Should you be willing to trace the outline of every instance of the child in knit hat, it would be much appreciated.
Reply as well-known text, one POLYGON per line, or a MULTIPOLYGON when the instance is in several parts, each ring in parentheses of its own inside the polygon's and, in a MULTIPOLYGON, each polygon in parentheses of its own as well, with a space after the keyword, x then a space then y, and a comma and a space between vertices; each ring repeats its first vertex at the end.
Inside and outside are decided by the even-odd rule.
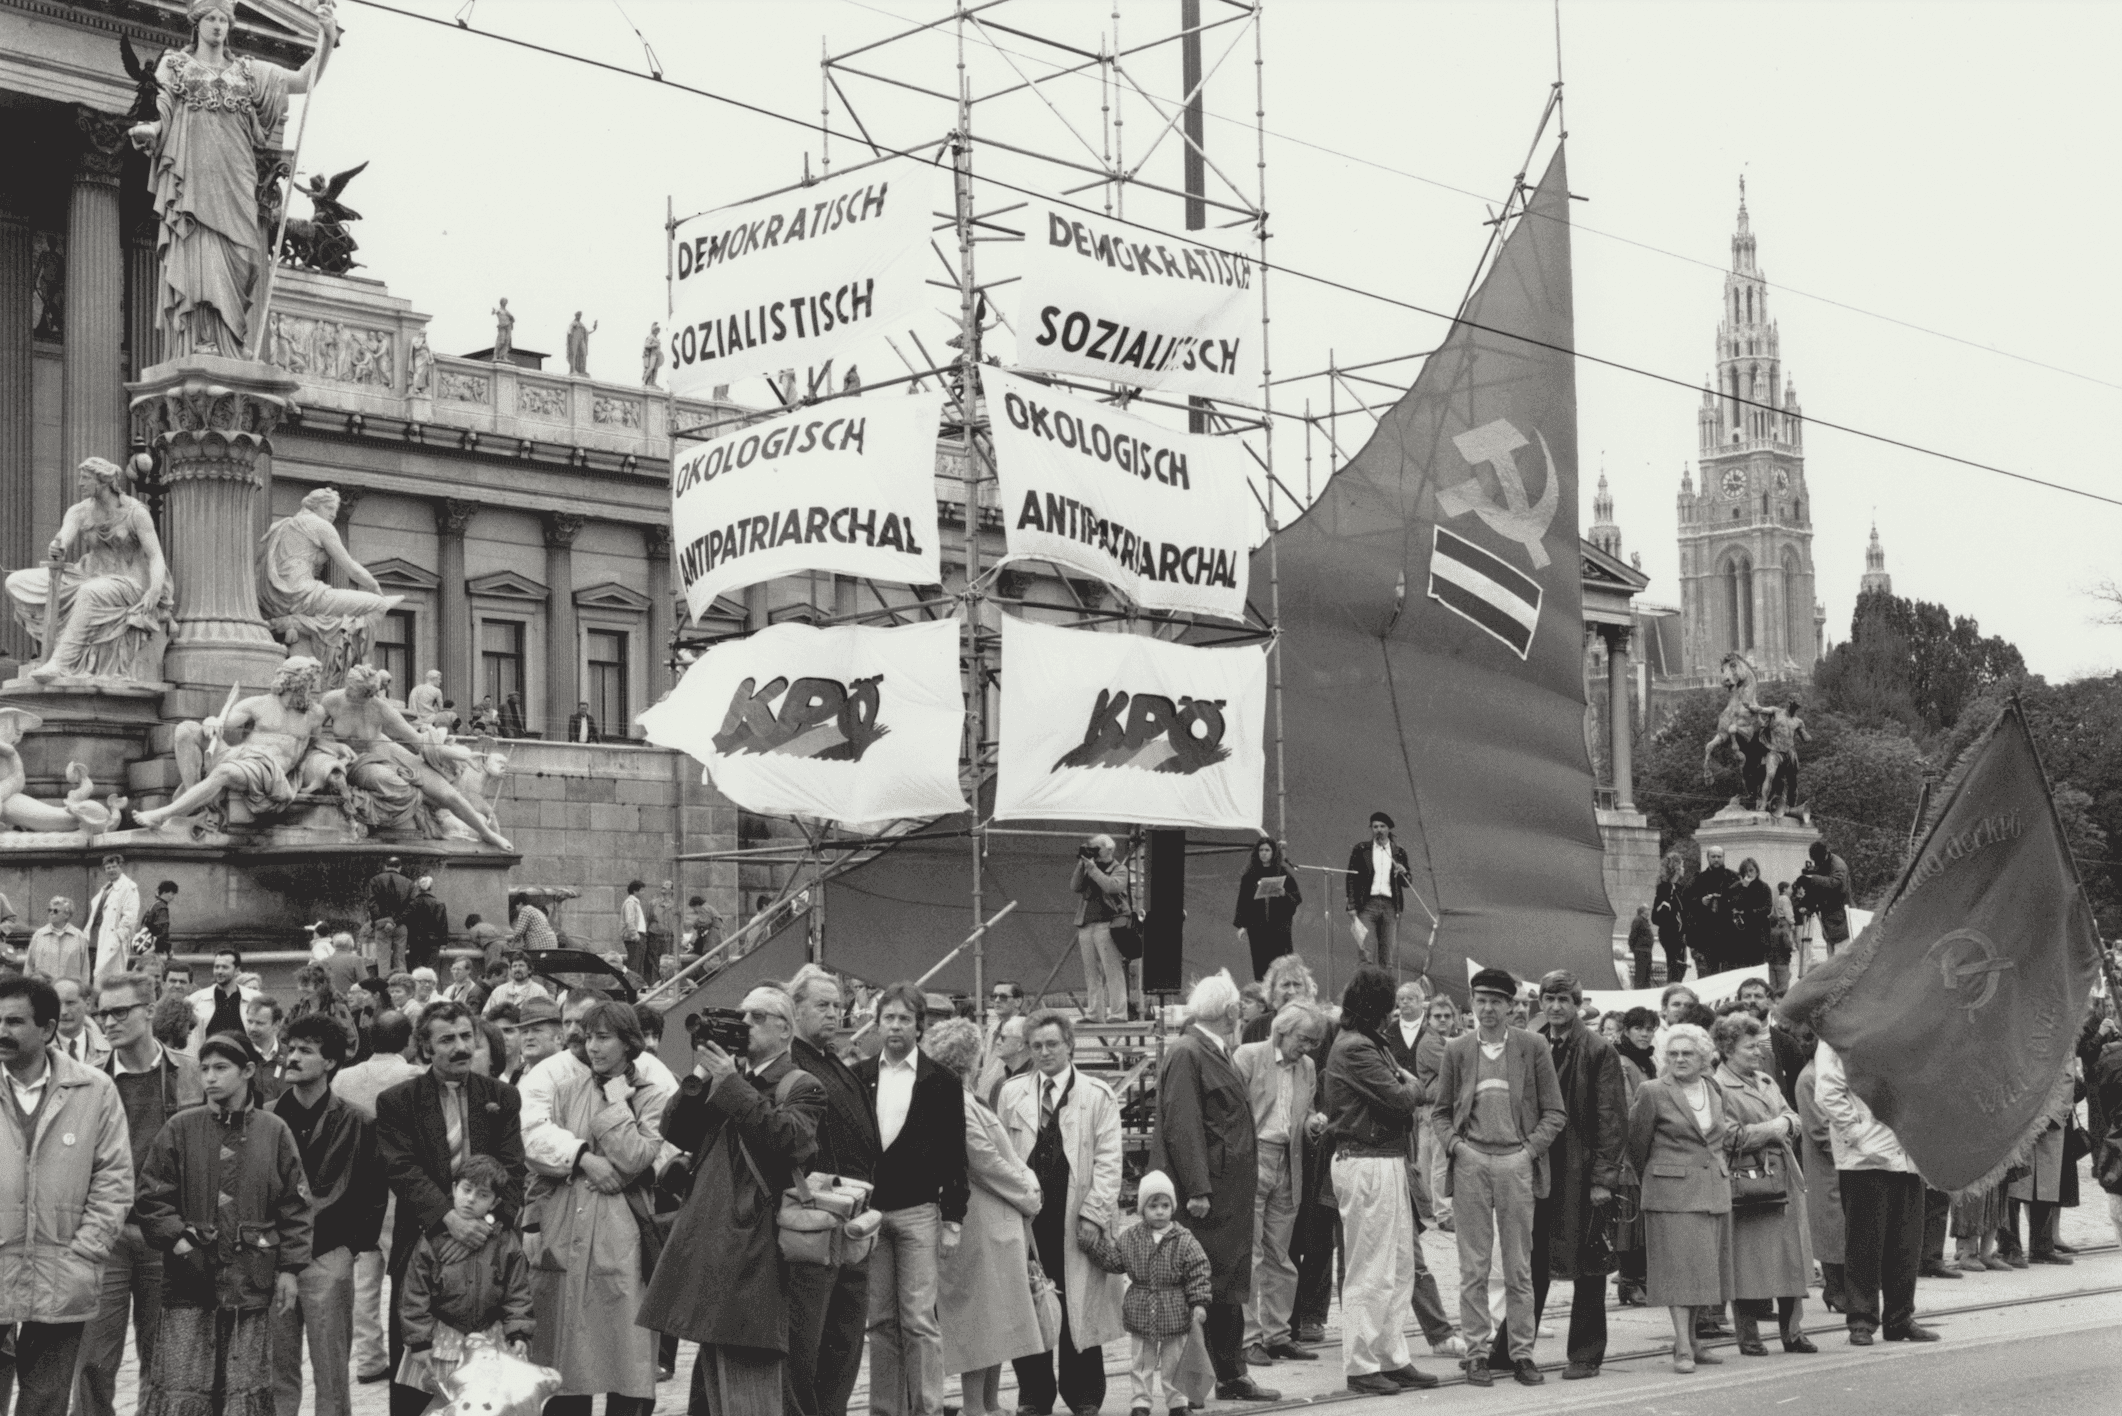
POLYGON ((1123 1323, 1132 1338, 1132 1413, 1150 1413, 1155 1382, 1161 1378, 1166 1411, 1183 1415, 1188 1410, 1188 1399, 1175 1382, 1192 1327, 1204 1321, 1212 1294, 1211 1265, 1196 1236, 1174 1222, 1176 1203, 1174 1184, 1162 1171, 1152 1171, 1142 1178, 1138 1190, 1139 1222, 1114 1238, 1102 1235, 1089 1254, 1105 1271, 1128 1274, 1130 1282, 1123 1303, 1123 1323))

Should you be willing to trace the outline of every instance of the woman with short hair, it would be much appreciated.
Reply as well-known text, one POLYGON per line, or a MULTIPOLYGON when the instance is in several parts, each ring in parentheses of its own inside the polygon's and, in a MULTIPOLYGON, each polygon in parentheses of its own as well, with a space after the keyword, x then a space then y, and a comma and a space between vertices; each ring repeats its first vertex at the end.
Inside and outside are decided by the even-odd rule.
POLYGON ((1639 1087, 1630 1112, 1626 1155, 1640 1178, 1646 1254, 1646 1305, 1668 1308, 1674 1331, 1674 1371, 1692 1374, 1698 1363, 1718 1364, 1722 1359, 1702 1348, 1695 1332, 1695 1311, 1728 1303, 1734 1291, 1730 1177, 1725 1148, 1730 1127, 1721 1090, 1707 1075, 1715 1060, 1710 1036, 1696 1024, 1674 1023, 1665 1030, 1660 1047, 1660 1075, 1639 1087))
POLYGON ((958 1078, 964 1089, 966 1166, 970 1192, 960 1245, 938 1257, 937 1315, 942 1332, 944 1371, 961 1373, 963 1416, 1001 1416, 999 1386, 1002 1363, 1046 1351, 1028 1281, 1027 1223, 1040 1212, 1043 1195, 1038 1179, 1017 1153, 998 1115, 979 1099, 974 1090, 982 1048, 979 1026, 967 1019, 950 1019, 930 1027, 919 1045, 931 1060, 958 1078))
POLYGON ((1734 1317, 1742 1355, 1767 1356, 1759 1331, 1759 1320, 1770 1313, 1773 1298, 1786 1353, 1812 1353, 1818 1351, 1802 1331, 1803 1303, 1812 1269, 1805 1191, 1795 1143, 1800 1132, 1798 1117, 1786 1102, 1770 1068, 1771 1050, 1767 1026, 1749 1012, 1739 1011, 1718 1018, 1712 1035, 1720 1060, 1713 1079, 1723 1092, 1735 1156, 1772 1152, 1778 1157, 1784 1179, 1784 1202, 1734 1205, 1732 1224, 1734 1317))

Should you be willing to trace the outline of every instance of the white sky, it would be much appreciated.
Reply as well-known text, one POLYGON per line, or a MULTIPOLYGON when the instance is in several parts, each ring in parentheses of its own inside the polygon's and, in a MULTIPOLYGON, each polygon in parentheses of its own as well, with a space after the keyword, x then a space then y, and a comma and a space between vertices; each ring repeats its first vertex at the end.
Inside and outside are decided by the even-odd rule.
MULTIPOLYGON (((2122 287, 2113 272, 2109 67, 2122 46, 2122 7, 2110 4, 1670 3, 1564 0, 1562 22, 1575 211, 1579 349, 1698 384, 1708 370, 1741 170, 1785 357, 1807 414, 2122 498, 2111 426, 2122 411, 2122 287)), ((633 377, 647 324, 663 315, 665 197, 684 214, 797 180, 818 135, 685 94, 340 1, 348 37, 318 95, 302 170, 373 164, 349 189, 367 274, 434 315, 434 347, 459 353, 490 344, 494 297, 509 296, 519 345, 558 353, 572 311, 599 322, 590 366, 601 378, 633 377)), ((1268 0, 1264 32, 1270 258, 1431 308, 1453 308, 1481 249, 1486 213, 1520 165, 1556 62, 1549 4, 1268 0)), ((1806 432, 1817 572, 1832 639, 1844 638, 1874 510, 1898 593, 1941 601, 2011 639, 2051 679, 2122 669, 2122 629, 2096 627, 2088 588, 2113 570, 2122 510, 1813 426, 1806 432)), ((839 53, 949 11, 937 0, 622 0, 671 78, 816 122, 821 36, 839 53)), ((1698 393, 1586 363, 1578 367, 1583 522, 1603 463, 1629 551, 1641 551, 1654 599, 1677 603, 1674 497, 1682 463, 1695 460, 1698 393)), ((1430 349, 1442 322, 1277 275, 1270 285, 1276 375, 1430 349)), ((643 52, 615 0, 476 0, 472 24, 638 70, 643 52)), ((1129 45, 1176 27, 1179 0, 1015 0, 992 18, 1094 48, 1117 2, 1129 45)), ((1254 66, 1248 37, 1207 85, 1209 157, 1250 190, 1254 177, 1254 66)), ((953 121, 946 105, 843 76, 869 130, 885 144, 939 139, 953 121)), ((1083 149, 1039 102, 1023 94, 981 110, 975 129, 1055 153, 1083 149)), ((855 61, 949 92, 955 49, 939 38, 855 61)), ((1162 102, 1180 89, 1176 45, 1130 58, 1136 81, 1162 102)), ((1053 99, 1099 144, 1098 83, 1057 79, 1053 99)), ((987 152, 980 169, 1055 191, 1072 179, 987 152)), ((1134 191, 1126 215, 1178 228, 1177 199, 1134 191)), ((1303 487, 1302 430, 1288 426, 1275 441, 1284 482, 1303 487)), ((1159 124, 1132 93, 1122 108, 1131 155, 1159 124)), ((973 44, 976 92, 1010 79, 1003 57, 973 44)), ((1142 175, 1178 186, 1177 142, 1166 139, 1142 175)), ((1277 403, 1326 402, 1324 383, 1277 388, 1277 403)), ((900 371, 882 345, 858 357, 871 380, 900 371)), ((1012 246, 981 246, 982 276, 1012 268, 1012 246)), ((423 15, 455 16, 463 0, 392 0, 423 15)), ((1243 25, 1205 38, 1211 67, 1243 25)), ((992 40, 1028 56, 1036 46, 997 32, 992 40)), ((1368 424, 1342 420, 1350 453, 1368 424)), ((1017 198, 983 190, 981 211, 1017 198)), ((921 335, 940 354, 941 317, 921 335)), ((835 137, 836 166, 856 154, 835 137)))

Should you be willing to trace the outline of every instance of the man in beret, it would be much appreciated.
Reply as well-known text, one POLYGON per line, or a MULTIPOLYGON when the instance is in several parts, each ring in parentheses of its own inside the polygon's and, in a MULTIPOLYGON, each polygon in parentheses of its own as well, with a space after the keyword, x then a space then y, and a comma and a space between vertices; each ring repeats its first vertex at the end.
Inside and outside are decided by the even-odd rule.
MULTIPOLYGON (((1397 922, 1404 905, 1404 891, 1412 882, 1406 850, 1393 839, 1394 821, 1385 811, 1374 811, 1369 818, 1369 838, 1351 848, 1346 877, 1346 897, 1358 948, 1364 961, 1392 970, 1396 967, 1397 922)), ((1425 957, 1415 971, 1421 973, 1428 963, 1425 957)))
POLYGON ((1494 1253, 1500 1248, 1507 1303, 1508 1352, 1517 1382, 1535 1386, 1544 1380, 1533 1359, 1537 1319, 1531 1264, 1536 1203, 1549 1194, 1548 1152, 1568 1121, 1550 1048, 1542 1037, 1507 1024, 1519 985, 1508 971, 1490 968, 1477 971, 1469 986, 1477 1028, 1446 1043, 1437 1079, 1432 1120, 1447 1166, 1447 1193, 1452 1199, 1460 1261, 1462 1328, 1469 1352, 1466 1375, 1472 1385, 1492 1385, 1489 1346, 1493 1326, 1486 1290, 1494 1253))

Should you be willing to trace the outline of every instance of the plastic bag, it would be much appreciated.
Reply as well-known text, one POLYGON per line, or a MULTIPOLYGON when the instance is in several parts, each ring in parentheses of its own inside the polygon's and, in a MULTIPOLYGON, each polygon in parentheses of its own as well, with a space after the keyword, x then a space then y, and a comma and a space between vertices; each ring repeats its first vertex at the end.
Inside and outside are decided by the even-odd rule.
POLYGON ((560 1371, 516 1357, 484 1337, 475 1335, 466 1340, 466 1356, 441 1383, 448 1405, 441 1410, 448 1416, 541 1416, 545 1402, 559 1391, 563 1381, 560 1371))

